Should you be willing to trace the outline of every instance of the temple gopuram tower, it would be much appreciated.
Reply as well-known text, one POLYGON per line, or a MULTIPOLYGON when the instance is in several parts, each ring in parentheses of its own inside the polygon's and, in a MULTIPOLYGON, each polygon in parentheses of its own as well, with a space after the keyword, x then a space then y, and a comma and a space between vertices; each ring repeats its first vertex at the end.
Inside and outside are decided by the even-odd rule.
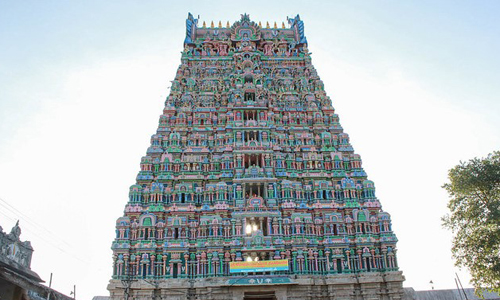
POLYGON ((186 35, 181 60, 155 134, 151 138, 151 145, 142 159, 136 181, 131 187, 124 213, 116 222, 116 238, 113 244, 113 276, 108 287, 112 299, 234 299, 402 299, 404 278, 398 268, 396 253, 397 238, 392 230, 390 215, 382 210, 374 186, 363 169, 360 156, 355 153, 318 75, 312 64, 302 21, 299 16, 287 19, 289 25, 273 26, 257 24, 246 14, 233 24, 202 26, 190 13, 186 22, 186 35))

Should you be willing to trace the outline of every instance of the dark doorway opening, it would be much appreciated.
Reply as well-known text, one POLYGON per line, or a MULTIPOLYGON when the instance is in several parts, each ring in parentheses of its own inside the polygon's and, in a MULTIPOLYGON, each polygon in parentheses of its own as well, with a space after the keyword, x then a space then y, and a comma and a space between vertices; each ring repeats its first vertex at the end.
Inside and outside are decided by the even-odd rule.
POLYGON ((177 263, 173 263, 173 278, 177 278, 178 276, 178 265, 177 263))
POLYGON ((246 292, 245 291, 243 300, 276 300, 275 292, 273 291, 260 291, 258 292, 246 292))

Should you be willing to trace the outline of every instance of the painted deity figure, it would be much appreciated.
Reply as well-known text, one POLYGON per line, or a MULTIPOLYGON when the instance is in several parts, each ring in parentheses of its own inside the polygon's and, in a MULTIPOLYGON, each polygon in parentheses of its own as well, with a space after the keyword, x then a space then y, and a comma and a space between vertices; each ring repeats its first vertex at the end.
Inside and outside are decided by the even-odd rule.
POLYGON ((273 54, 273 47, 274 47, 272 43, 266 43, 264 46, 264 55, 268 56, 272 56, 273 54))

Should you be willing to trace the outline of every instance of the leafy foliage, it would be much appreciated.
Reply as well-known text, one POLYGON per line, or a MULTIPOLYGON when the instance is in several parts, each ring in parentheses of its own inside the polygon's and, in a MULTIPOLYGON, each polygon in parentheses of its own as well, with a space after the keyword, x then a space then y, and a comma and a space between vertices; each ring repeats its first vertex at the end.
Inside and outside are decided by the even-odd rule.
POLYGON ((454 235, 452 247, 452 253, 456 261, 456 265, 460 267, 466 267, 472 275, 472 284, 479 290, 483 288, 492 291, 500 292, 500 151, 496 151, 481 159, 475 158, 466 162, 462 162, 449 171, 449 182, 443 186, 448 192, 450 199, 448 206, 450 213, 443 218, 443 226, 451 230, 454 235))

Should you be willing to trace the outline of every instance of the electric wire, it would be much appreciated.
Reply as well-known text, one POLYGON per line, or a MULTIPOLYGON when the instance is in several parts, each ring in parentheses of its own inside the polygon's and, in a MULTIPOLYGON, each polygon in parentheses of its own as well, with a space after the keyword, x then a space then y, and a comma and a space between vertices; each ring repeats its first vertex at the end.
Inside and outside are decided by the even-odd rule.
MULTIPOLYGON (((0 206, 4 208, 8 211, 16 216, 20 220, 24 222, 23 229, 24 229, 32 234, 37 237, 48 245, 67 255, 72 257, 80 261, 80 262, 88 264, 90 261, 81 258, 69 252, 70 250, 67 251, 58 245, 60 243, 64 244, 71 248, 70 244, 53 233, 39 224, 23 213, 18 210, 10 204, 4 199, 0 198, 0 206), (43 234, 41 232, 37 232, 36 229, 32 229, 31 227, 36 228, 40 228, 51 235, 43 234)), ((12 220, 16 220, 12 218, 2 213, 3 215, 12 220)))
POLYGON ((14 207, 1 197, 0 198, 0 202, 4 203, 8 206, 18 214, 24 217, 23 221, 31 223, 31 225, 35 226, 37 228, 41 229, 56 239, 60 239, 57 241, 65 244, 70 247, 72 246, 65 241, 59 238, 52 232, 31 218, 25 214, 14 207))
POLYGON ((15 219, 9 216, 1 211, 0 210, 0 214, 7 218, 8 219, 12 221, 15 221, 15 219))

